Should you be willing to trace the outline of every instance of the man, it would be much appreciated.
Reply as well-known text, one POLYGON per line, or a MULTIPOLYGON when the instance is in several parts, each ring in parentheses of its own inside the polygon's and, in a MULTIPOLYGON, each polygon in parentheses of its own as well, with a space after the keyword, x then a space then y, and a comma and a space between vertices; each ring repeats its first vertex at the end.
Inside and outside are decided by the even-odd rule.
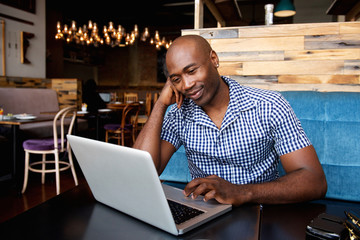
POLYGON ((289 105, 279 93, 242 86, 233 80, 220 76, 218 72, 219 59, 206 40, 199 36, 190 35, 177 38, 168 50, 166 60, 168 79, 158 99, 146 124, 133 147, 148 151, 151 155, 159 174, 163 171, 172 155, 180 145, 184 145, 189 162, 189 167, 193 180, 184 188, 184 194, 195 198, 200 195, 204 195, 204 200, 215 199, 221 203, 240 205, 248 202, 270 204, 301 202, 323 197, 326 193, 327 187, 325 176, 314 149, 289 105), (286 176, 278 177, 277 166, 280 160, 286 172, 286 176), (167 107, 176 102, 176 104, 164 118, 167 107))

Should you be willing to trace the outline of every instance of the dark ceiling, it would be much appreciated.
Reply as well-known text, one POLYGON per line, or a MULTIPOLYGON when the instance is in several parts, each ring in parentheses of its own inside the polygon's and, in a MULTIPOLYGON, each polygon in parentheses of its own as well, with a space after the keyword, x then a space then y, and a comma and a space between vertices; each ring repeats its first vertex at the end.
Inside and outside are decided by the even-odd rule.
MULTIPOLYGON (((60 22, 70 24, 73 19, 80 25, 87 24, 88 20, 95 22, 100 26, 108 25, 109 20, 113 22, 115 26, 121 25, 129 31, 134 28, 134 24, 138 24, 140 31, 145 27, 149 27, 150 32, 154 32, 155 30, 159 30, 161 36, 169 38, 174 38, 181 35, 181 29, 190 29, 194 28, 194 0, 167 0, 145 1, 116 1, 104 0, 95 2, 91 1, 78 0, 78 1, 71 0, 54 1, 48 0, 46 6, 61 12, 62 18, 60 22), (74 6, 76 1, 76 8, 74 6)), ((240 11, 239 12, 233 0, 216 0, 215 4, 228 26, 264 25, 264 5, 268 3, 272 3, 276 4, 279 0, 236 0, 240 11)), ((204 27, 217 27, 217 22, 207 7, 204 7, 204 27)), ((278 18, 274 17, 274 23, 291 23, 293 18, 278 18)))

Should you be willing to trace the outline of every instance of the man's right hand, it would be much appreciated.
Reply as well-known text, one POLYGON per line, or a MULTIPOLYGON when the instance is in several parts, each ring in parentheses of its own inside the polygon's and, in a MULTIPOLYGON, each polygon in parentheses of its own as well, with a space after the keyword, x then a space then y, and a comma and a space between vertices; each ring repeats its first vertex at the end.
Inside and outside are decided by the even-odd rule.
POLYGON ((165 85, 162 90, 159 98, 158 101, 160 100, 163 105, 169 106, 172 104, 176 103, 178 108, 180 108, 182 103, 183 103, 184 97, 184 95, 177 91, 175 87, 172 83, 168 77, 168 79, 165 85))

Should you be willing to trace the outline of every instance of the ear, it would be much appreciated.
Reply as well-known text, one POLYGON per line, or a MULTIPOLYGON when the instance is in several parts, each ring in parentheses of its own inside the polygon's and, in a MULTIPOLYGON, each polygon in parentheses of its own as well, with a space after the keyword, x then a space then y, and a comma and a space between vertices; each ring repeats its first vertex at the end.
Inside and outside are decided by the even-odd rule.
POLYGON ((214 67, 217 68, 219 67, 219 59, 215 51, 213 50, 211 50, 210 53, 210 59, 214 67))

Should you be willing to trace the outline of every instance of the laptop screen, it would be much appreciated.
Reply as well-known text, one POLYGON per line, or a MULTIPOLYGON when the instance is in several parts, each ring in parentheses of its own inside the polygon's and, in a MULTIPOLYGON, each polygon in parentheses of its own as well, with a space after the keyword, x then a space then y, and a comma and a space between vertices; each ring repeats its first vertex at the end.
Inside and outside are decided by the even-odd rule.
POLYGON ((99 93, 100 96, 104 102, 109 103, 111 99, 111 94, 109 93, 99 93))

